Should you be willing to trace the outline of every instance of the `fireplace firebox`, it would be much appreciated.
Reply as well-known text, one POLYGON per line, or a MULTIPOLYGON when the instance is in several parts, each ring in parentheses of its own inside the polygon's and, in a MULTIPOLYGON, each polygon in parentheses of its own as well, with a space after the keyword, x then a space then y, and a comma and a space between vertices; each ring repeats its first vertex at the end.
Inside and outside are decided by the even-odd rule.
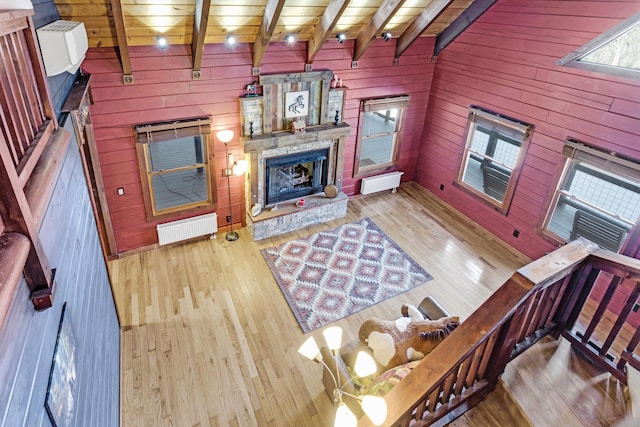
POLYGON ((266 159, 265 187, 266 191, 266 204, 269 205, 284 201, 298 198, 313 194, 322 192, 327 183, 327 160, 329 153, 329 149, 322 149, 266 159))

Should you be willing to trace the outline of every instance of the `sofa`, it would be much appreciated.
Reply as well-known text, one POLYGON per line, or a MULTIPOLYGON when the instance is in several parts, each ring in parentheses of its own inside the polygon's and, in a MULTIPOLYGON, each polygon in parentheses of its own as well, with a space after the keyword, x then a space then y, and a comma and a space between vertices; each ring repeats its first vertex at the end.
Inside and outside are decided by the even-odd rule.
MULTIPOLYGON (((375 373, 363 381, 359 379, 352 380, 351 373, 355 364, 356 356, 361 350, 373 356, 371 348, 357 339, 342 346, 337 357, 327 346, 320 347, 320 352, 328 368, 337 375, 343 391, 358 395, 361 387, 374 387, 374 393, 382 395, 391 387, 407 375, 419 361, 413 362, 386 370, 376 362, 377 369, 375 373)), ((417 307, 425 318, 434 320, 450 316, 444 308, 430 296, 426 296, 417 307)), ((330 373, 324 368, 322 382, 330 399, 335 400, 335 384, 330 373)), ((359 416, 359 405, 353 404, 349 398, 344 401, 359 416)), ((370 388, 367 393, 372 394, 370 388)))

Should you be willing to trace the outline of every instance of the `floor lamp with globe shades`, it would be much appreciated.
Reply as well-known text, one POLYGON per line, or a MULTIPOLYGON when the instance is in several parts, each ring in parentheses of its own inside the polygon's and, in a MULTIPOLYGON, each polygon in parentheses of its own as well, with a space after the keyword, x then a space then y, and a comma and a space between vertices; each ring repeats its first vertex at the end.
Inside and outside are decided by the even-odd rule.
POLYGON ((232 210, 231 201, 230 176, 233 172, 233 169, 229 166, 234 162, 230 162, 229 158, 228 149, 228 143, 233 139, 234 133, 232 130, 222 130, 217 132, 216 137, 225 144, 225 151, 226 167, 223 171, 223 176, 226 176, 227 180, 228 188, 229 214, 230 224, 230 231, 226 233, 225 238, 228 241, 235 241, 239 239, 239 234, 233 230, 232 210))

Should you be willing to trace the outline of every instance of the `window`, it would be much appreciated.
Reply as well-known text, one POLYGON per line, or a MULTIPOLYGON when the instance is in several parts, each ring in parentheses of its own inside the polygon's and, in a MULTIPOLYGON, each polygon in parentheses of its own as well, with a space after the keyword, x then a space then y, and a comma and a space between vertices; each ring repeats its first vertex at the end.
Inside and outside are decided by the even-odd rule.
POLYGON ((545 221, 545 230, 559 241, 569 241, 579 237, 584 237, 597 243, 604 248, 617 252, 631 229, 637 222, 640 217, 640 164, 594 149, 576 141, 568 141, 564 148, 564 153, 567 158, 563 173, 545 221))
POLYGON ((640 78, 640 14, 636 14, 610 30, 558 61, 558 64, 600 72, 634 78, 640 78))
POLYGON ((409 95, 362 101, 359 122, 359 127, 354 168, 354 177, 367 175, 376 172, 387 170, 397 165, 399 141, 399 137, 402 126, 403 114, 408 104, 409 95))
POLYGON ((463 156, 456 182, 463 188, 479 196, 505 214, 509 207, 517 179, 526 150, 526 146, 530 138, 531 126, 527 124, 476 108, 470 107, 468 128, 463 156))
POLYGON ((192 120, 139 125, 135 127, 138 135, 137 151, 148 219, 166 214, 213 204, 211 176, 209 168, 209 158, 208 135, 210 131, 210 118, 201 118, 192 120))

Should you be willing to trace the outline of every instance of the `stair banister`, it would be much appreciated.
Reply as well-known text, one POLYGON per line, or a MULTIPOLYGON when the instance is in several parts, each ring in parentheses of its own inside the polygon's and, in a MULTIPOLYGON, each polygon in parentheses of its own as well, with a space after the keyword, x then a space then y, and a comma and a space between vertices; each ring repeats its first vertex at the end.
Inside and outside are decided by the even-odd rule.
MULTIPOLYGON (((421 361, 415 369, 385 396, 388 412, 386 426, 408 426, 413 418, 420 421, 416 426, 445 423, 454 419, 484 399, 494 388, 507 363, 523 350, 517 348, 520 331, 532 329, 528 323, 538 317, 527 315, 538 308, 539 298, 535 298, 539 292, 548 292, 551 287, 558 287, 559 291, 554 294, 556 299, 563 297, 563 292, 569 288, 567 278, 580 269, 589 255, 597 250, 597 245, 583 239, 578 239, 523 267, 515 273, 445 340, 421 361)), ((527 348, 545 335, 525 337, 527 348)), ((368 427, 374 425, 364 416, 358 423, 358 427, 368 427)), ((555 316, 554 311, 545 309, 550 320, 555 316)), ((546 334, 552 331, 553 323, 544 330, 546 334)))

